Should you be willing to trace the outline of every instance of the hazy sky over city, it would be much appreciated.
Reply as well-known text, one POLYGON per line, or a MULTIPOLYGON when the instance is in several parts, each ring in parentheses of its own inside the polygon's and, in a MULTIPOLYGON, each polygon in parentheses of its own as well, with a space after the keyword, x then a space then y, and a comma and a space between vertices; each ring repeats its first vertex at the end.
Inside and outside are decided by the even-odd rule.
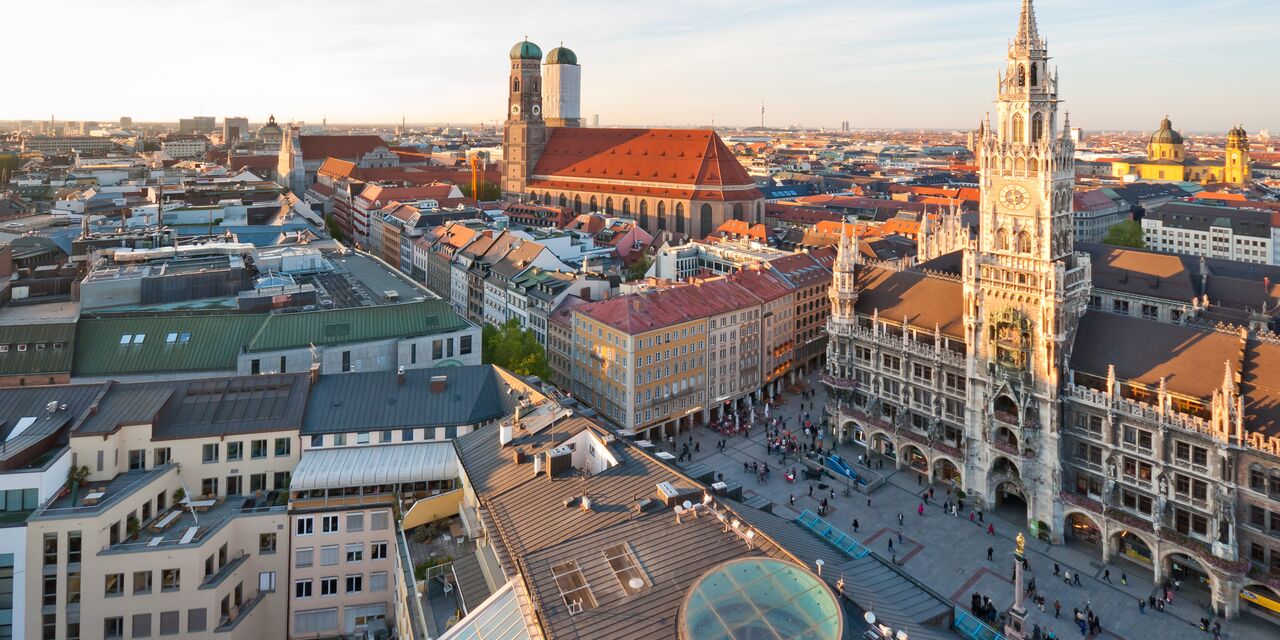
MULTIPOLYGON (((504 118, 508 49, 526 35, 546 51, 562 42, 577 53, 583 68, 583 115, 600 114, 601 124, 758 125, 763 98, 766 125, 882 127, 973 127, 991 104, 1007 41, 1014 32, 1020 0, 477 0, 274 0, 202 2, 163 0, 5 0, 3 14, 8 27, 9 78, 0 118, 172 120, 193 115, 243 115, 258 123, 272 112, 281 120, 352 122, 489 122, 504 118)), ((1038 24, 1061 71, 1061 93, 1075 125, 1095 129, 1152 129, 1166 112, 1183 130, 1224 130, 1240 121, 1251 131, 1280 128, 1279 0, 1037 0, 1038 24)))

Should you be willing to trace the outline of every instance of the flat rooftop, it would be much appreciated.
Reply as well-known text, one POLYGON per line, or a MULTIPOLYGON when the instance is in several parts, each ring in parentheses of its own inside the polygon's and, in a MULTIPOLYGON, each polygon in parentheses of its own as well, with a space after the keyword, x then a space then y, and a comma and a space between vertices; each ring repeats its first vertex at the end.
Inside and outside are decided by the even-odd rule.
POLYGON ((350 252, 345 255, 326 252, 325 257, 335 269, 331 272, 314 274, 296 275, 295 279, 298 284, 311 284, 317 288, 321 301, 330 300, 325 306, 332 308, 347 308, 378 305, 412 301, 418 299, 438 299, 435 294, 411 281, 392 268, 366 254, 350 252))

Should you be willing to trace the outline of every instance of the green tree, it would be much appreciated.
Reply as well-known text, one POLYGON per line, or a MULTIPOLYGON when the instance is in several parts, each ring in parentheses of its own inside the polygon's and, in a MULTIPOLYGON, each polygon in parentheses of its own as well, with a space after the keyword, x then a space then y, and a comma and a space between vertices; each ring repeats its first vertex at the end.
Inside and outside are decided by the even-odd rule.
POLYGON ((482 356, 484 364, 495 364, 523 376, 534 375, 548 380, 549 374, 545 352, 531 329, 522 329, 518 320, 514 318, 499 326, 486 323, 482 330, 482 356))
POLYGON ((629 281, 638 280, 644 278, 646 273, 654 261, 647 256, 642 256, 626 268, 626 279, 629 281))
POLYGON ((1138 248, 1147 248, 1141 226, 1137 221, 1130 219, 1111 226, 1102 243, 1109 245, 1138 248))
MULTIPOLYGON (((479 188, 480 193, 480 197, 475 199, 482 201, 490 201, 499 200, 502 195, 501 188, 497 185, 486 180, 481 180, 479 188)), ((458 186, 465 197, 474 197, 471 193, 471 186, 468 182, 458 186)))

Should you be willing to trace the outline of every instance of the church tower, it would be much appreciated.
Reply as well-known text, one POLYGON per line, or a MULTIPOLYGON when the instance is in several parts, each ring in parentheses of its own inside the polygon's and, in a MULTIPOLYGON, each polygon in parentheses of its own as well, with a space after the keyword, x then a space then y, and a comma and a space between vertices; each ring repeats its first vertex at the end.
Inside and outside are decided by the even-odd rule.
POLYGON ((834 331, 838 330, 834 327, 851 328, 856 324, 855 307, 858 296, 858 290, 856 282, 856 273, 858 261, 859 243, 856 237, 852 237, 848 229, 855 225, 843 220, 836 260, 832 268, 833 282, 829 290, 832 307, 830 319, 834 331))
POLYGON ((1238 125, 1228 133, 1224 163, 1224 181, 1233 184, 1243 186, 1248 184, 1250 177, 1250 169, 1249 146, 1247 133, 1242 126, 1238 125))
POLYGON ((1074 177, 1074 147, 1067 122, 1058 129, 1058 77, 1049 67, 1046 42, 1038 32, 1032 0, 1023 0, 1015 37, 1008 46, 1006 70, 998 76, 996 124, 984 123, 976 151, 979 166, 980 198, 978 238, 965 249, 963 265, 965 324, 970 385, 966 419, 968 446, 966 485, 981 493, 989 509, 1013 496, 1027 503, 1029 523, 1048 523, 1055 540, 1061 537, 1058 392, 1061 372, 1078 322, 1086 308, 1091 280, 1087 255, 1073 253, 1072 196, 1074 177))
POLYGON ((580 103, 581 95, 581 70, 575 52, 561 45, 548 52, 544 66, 543 102, 544 114, 548 127, 581 127, 580 103))
POLYGON ((509 84, 508 111, 504 129, 503 196, 522 198, 526 191, 527 183, 547 141, 547 132, 542 113, 541 49, 535 44, 525 40, 515 44, 510 51, 511 70, 509 84))

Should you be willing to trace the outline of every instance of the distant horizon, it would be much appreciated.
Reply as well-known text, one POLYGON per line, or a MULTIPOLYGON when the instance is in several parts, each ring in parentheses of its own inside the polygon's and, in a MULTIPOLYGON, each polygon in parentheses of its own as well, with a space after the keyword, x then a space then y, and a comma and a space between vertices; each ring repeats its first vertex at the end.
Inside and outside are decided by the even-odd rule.
MULTIPOLYGON (((480 20, 408 0, 371 0, 363 5, 317 0, 300 12, 285 4, 227 0, 214 12, 206 5, 121 0, 109 3, 72 0, 77 19, 55 24, 60 46, 48 47, 45 29, 16 29, 13 52, 40 51, 40 67, 89 69, 83 74, 24 74, 21 96, 0 119, 82 121, 110 112, 142 122, 169 122, 198 113, 247 115, 257 124, 273 113, 280 122, 330 120, 352 126, 396 125, 400 120, 497 125, 505 118, 507 51, 526 34, 545 51, 564 42, 582 61, 582 111, 587 122, 597 113, 607 127, 626 122, 664 123, 655 126, 744 128, 758 125, 762 99, 766 126, 838 130, 842 120, 861 130, 966 130, 976 126, 995 98, 995 79, 1017 20, 1020 0, 917 0, 909 5, 888 0, 812 0, 799 5, 757 0, 592 4, 563 0, 522 3, 504 1, 480 20), (151 53, 136 70, 89 48, 101 46, 102 26, 127 18, 137 45, 151 53), (164 91, 150 91, 148 78, 165 78, 164 91), (85 66, 91 54, 102 64, 85 66)), ((1216 133, 1241 123, 1249 132, 1280 128, 1280 83, 1258 81, 1263 65, 1280 58, 1280 47, 1271 32, 1280 19, 1280 3, 1223 0, 1207 12, 1201 3, 1171 3, 1154 0, 1037 0, 1038 25, 1061 72, 1062 107, 1084 131, 1151 131, 1166 113, 1182 131, 1216 133)), ((14 24, 45 24, 52 10, 49 5, 23 0, 7 8, 14 24)))

